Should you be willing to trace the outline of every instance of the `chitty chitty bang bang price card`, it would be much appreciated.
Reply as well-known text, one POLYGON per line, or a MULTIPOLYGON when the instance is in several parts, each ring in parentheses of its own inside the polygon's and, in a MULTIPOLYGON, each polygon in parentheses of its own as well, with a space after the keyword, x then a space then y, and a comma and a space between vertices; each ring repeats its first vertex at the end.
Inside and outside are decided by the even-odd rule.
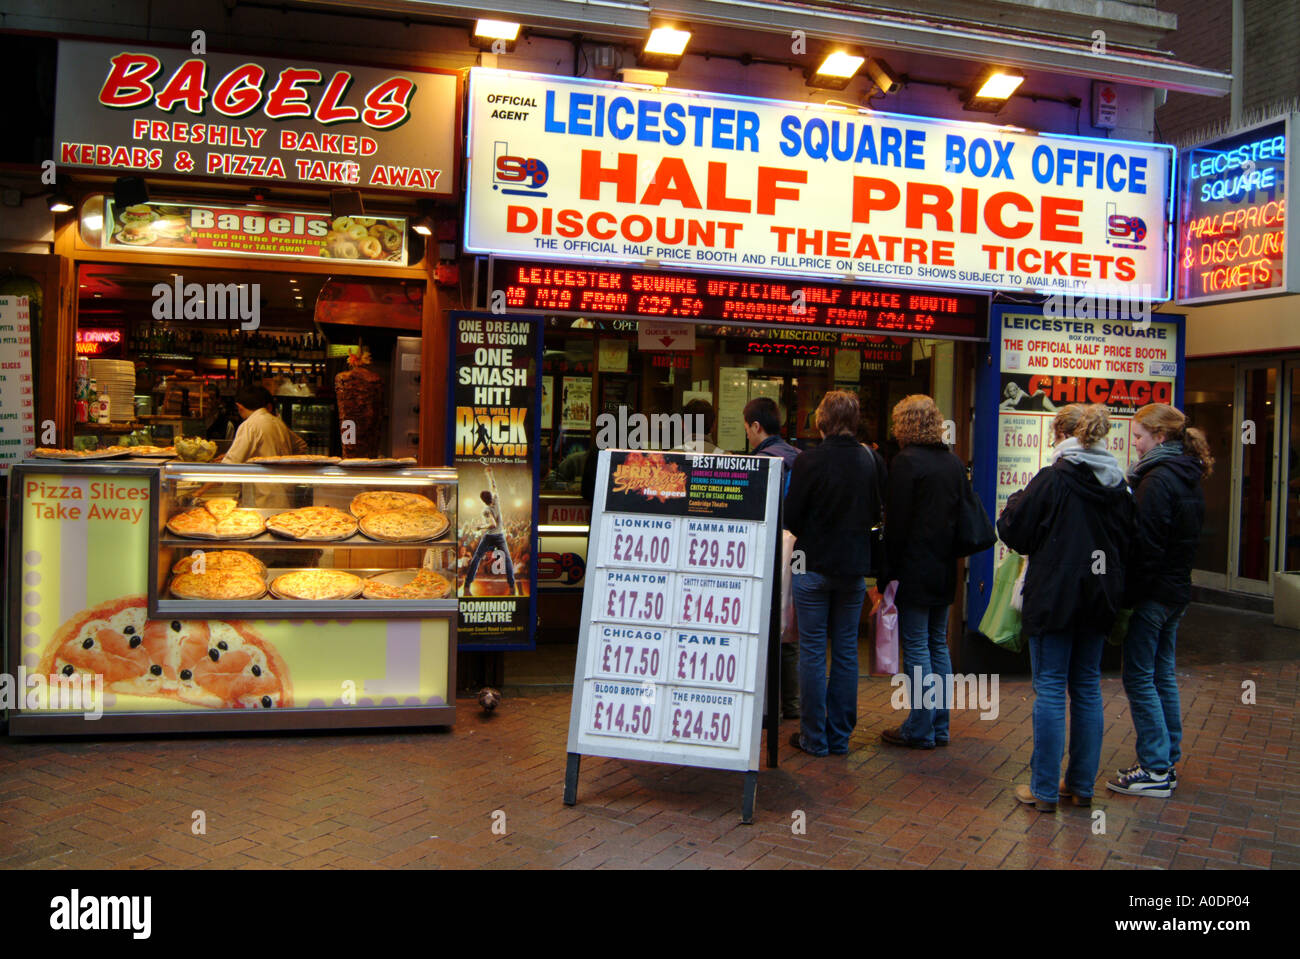
POLYGON ((747 771, 757 770, 775 558, 780 461, 768 457, 606 450, 601 452, 584 605, 569 736, 570 778, 576 788, 575 755, 591 755, 747 771))

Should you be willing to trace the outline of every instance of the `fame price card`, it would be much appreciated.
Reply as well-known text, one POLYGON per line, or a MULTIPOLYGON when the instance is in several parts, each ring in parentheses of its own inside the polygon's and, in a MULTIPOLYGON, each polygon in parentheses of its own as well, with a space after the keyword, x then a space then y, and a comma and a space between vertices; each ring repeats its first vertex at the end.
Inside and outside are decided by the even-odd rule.
POLYGON ((750 650, 757 640, 752 636, 697 630, 673 629, 668 649, 667 682, 683 685, 696 685, 754 692, 748 671, 750 650))
POLYGON ((758 633, 760 622, 754 602, 754 579, 737 576, 711 576, 682 573, 677 575, 677 586, 672 608, 672 625, 687 628, 752 633, 758 633))

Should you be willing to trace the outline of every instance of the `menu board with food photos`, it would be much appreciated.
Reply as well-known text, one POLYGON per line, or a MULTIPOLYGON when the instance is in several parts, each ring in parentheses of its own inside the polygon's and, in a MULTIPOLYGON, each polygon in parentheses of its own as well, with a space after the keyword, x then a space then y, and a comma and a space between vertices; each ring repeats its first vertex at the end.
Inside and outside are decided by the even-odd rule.
MULTIPOLYGON (((601 450, 599 463, 568 742, 570 765, 565 802, 576 801, 577 757, 584 754, 753 772, 758 768, 776 545, 780 538, 778 512, 781 460, 762 456, 601 450)), ((746 807, 752 811, 752 795, 747 788, 746 807)))

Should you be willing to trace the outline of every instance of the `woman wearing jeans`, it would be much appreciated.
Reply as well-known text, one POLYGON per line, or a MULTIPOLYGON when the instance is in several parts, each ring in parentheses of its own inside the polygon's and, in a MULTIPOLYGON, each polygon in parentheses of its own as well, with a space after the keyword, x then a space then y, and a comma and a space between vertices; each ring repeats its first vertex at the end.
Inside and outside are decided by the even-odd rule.
POLYGON ((1177 784, 1175 765, 1181 757, 1181 710, 1175 670, 1176 629, 1191 597, 1191 570, 1206 510, 1200 481, 1210 474, 1214 461, 1203 433, 1186 427, 1186 417, 1176 408, 1163 404, 1150 404, 1137 411, 1132 422, 1133 446, 1142 458, 1130 469, 1129 480, 1136 494, 1137 520, 1127 592, 1133 610, 1123 648, 1123 680, 1137 737, 1137 763, 1106 784, 1113 792, 1167 798, 1177 784))
POLYGON ((792 590, 800 637, 799 664, 801 731, 793 735, 791 745, 813 755, 846 754, 857 717, 858 664, 857 651, 859 622, 866 589, 864 580, 871 566, 870 531, 879 518, 880 506, 872 455, 855 440, 859 411, 857 396, 844 391, 830 391, 816 410, 816 424, 824 439, 820 445, 801 454, 792 464, 784 508, 786 528, 796 536, 792 590), (825 671, 828 641, 831 649, 830 678, 825 671))
POLYGON ((922 749, 949 745, 949 705, 944 698, 952 671, 947 641, 947 615, 956 591, 956 557, 952 547, 957 516, 966 477, 963 464, 942 441, 942 415, 931 397, 922 395, 905 396, 892 410, 893 432, 902 449, 894 459, 889 473, 885 523, 887 574, 881 579, 899 581, 895 601, 899 615, 900 644, 911 703, 910 715, 900 727, 884 731, 881 737, 887 744, 922 749), (927 698, 932 702, 937 691, 939 706, 924 706, 927 698))
POLYGON ((1124 476, 1105 445, 1110 423, 1104 407, 1071 405, 1059 411, 1053 421, 1055 440, 1051 465, 1040 470, 1025 489, 1012 495, 996 525, 1000 538, 1009 548, 1027 556, 1028 565, 1023 590, 1022 627, 1030 649, 1034 691, 1031 784, 1016 786, 1015 798, 1044 812, 1055 811, 1061 793, 1078 805, 1089 807, 1100 762, 1103 730, 1100 666, 1104 644, 1121 605, 1136 504, 1124 476), (1064 790, 1058 781, 1065 742, 1067 688, 1069 693, 1070 739, 1064 790))

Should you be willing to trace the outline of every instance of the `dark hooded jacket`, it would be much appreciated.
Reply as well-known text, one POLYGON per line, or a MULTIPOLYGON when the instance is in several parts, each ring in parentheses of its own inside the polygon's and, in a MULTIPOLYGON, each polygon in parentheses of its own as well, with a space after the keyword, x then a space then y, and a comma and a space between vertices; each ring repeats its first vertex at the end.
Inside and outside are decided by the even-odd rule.
POLYGON ((1136 511, 1134 498, 1126 483, 1103 487, 1089 467, 1063 458, 1038 472, 1027 487, 1011 496, 996 525, 1000 539, 1009 547, 1030 560, 1023 591, 1022 627, 1026 637, 1084 629, 1108 633, 1123 603, 1127 567, 1136 511))
POLYGON ((1187 452, 1135 470, 1137 477, 1136 495, 1137 519, 1131 554, 1127 594, 1129 606, 1150 600, 1175 608, 1186 605, 1191 600, 1191 574, 1205 513, 1205 505, 1201 482, 1203 468, 1200 460, 1187 452))
POLYGON ((954 542, 958 511, 966 481, 965 467, 945 444, 907 444, 894 458, 888 478, 885 512, 886 568, 882 581, 899 581, 896 602, 901 605, 933 607, 951 604, 955 596, 957 577, 957 559, 954 542))

